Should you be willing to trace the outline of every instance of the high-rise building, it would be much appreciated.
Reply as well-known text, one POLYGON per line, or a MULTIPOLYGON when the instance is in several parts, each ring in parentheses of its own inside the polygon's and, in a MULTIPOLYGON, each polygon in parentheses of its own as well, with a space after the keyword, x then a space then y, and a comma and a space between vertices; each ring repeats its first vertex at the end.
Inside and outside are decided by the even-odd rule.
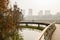
POLYGON ((43 14, 43 10, 40 10, 38 14, 40 16, 44 15, 43 14))
POLYGON ((51 15, 51 11, 49 10, 45 10, 45 15, 51 15))
POLYGON ((31 16, 32 16, 32 11, 34 10, 30 9, 29 10, 28 15, 31 16))

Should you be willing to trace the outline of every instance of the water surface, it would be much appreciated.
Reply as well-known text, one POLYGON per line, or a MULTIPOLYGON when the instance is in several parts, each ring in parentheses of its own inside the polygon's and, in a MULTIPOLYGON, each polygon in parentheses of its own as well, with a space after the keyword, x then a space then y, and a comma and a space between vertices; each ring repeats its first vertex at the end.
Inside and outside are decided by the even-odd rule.
MULTIPOLYGON (((27 28, 23 28, 22 31, 20 31, 18 32, 22 34, 20 35, 22 35, 24 40, 38 40, 42 31, 40 30, 27 28)), ((41 39, 43 40, 43 38, 41 39)))

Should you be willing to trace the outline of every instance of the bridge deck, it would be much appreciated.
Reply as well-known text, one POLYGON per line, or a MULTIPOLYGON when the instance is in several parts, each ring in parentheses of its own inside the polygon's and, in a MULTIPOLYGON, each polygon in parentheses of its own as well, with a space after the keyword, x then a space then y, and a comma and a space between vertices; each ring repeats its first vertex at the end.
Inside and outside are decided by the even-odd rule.
POLYGON ((60 40, 60 24, 56 24, 56 29, 53 34, 52 37, 52 39, 50 40, 60 40))

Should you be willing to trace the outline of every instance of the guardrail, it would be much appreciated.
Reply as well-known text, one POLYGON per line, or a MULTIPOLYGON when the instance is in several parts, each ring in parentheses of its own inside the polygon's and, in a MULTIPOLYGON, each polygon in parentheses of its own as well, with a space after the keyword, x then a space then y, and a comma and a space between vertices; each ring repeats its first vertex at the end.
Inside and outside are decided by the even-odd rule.
POLYGON ((40 38, 39 36, 39 40, 43 40, 42 39, 44 35, 44 40, 51 40, 52 35, 56 28, 55 26, 55 22, 52 23, 45 28, 41 33, 40 38))

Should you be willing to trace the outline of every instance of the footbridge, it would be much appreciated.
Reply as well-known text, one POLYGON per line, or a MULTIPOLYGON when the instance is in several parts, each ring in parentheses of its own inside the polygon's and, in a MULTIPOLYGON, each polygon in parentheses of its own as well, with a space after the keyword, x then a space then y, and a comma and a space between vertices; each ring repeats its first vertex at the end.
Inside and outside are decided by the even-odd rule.
POLYGON ((49 23, 37 22, 32 22, 28 21, 30 22, 24 21, 20 21, 22 22, 18 22, 20 29, 21 27, 24 28, 29 28, 42 30, 46 27, 44 27, 41 25, 48 26, 49 24, 49 23), (31 26, 33 25, 34 23, 34 26, 31 26), (31 25, 29 25, 30 23, 31 25), (23 25, 24 24, 26 25, 23 25), (37 25, 37 26, 36 27, 36 25, 37 25))
POLYGON ((33 26, 31 26, 28 25, 31 24, 37 24, 38 26, 34 28, 38 29, 37 28, 40 30, 42 30, 41 34, 38 38, 39 40, 43 40, 42 38, 44 38, 44 40, 49 40, 53 39, 52 38, 53 33, 55 30, 56 29, 55 22, 42 22, 30 21, 22 21, 17 23, 22 27, 24 26, 19 24, 25 24, 25 26, 28 26, 30 27, 27 28, 33 28, 33 26), (42 27, 44 28, 40 27, 40 25, 46 25, 46 27, 42 27), (42 28, 43 29, 41 29, 41 28, 42 28))

